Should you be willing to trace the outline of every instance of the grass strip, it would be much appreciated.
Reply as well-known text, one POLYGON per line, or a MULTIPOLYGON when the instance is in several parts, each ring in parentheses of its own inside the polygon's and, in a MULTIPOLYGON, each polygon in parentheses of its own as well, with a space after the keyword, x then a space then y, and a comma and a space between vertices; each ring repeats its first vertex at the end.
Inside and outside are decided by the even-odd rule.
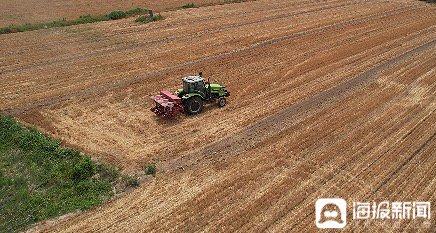
POLYGON ((74 149, 63 147, 60 142, 45 135, 34 128, 29 128, 22 125, 13 118, 0 115, 0 232, 13 232, 25 230, 30 225, 37 222, 79 210, 85 210, 100 204, 112 197, 115 193, 114 187, 122 187, 121 191, 130 186, 140 185, 136 179, 121 175, 117 169, 108 165, 100 164, 93 161, 87 156, 74 149))
POLYGON ((11 25, 6 27, 0 28, 0 34, 4 34, 20 32, 30 31, 42 29, 61 27, 91 23, 99 22, 103 21, 116 20, 148 13, 148 8, 142 8, 138 7, 125 11, 113 11, 107 14, 94 16, 89 14, 81 16, 77 19, 71 20, 62 19, 49 22, 39 23, 32 24, 28 23, 20 25, 11 25))

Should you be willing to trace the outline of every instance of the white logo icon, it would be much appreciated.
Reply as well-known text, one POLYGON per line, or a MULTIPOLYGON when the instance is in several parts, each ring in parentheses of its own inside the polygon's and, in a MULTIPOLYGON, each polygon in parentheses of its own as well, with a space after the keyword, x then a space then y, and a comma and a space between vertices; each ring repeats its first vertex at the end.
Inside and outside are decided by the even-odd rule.
POLYGON ((340 228, 344 228, 346 224, 346 211, 347 205, 345 200, 340 198, 326 198, 322 199, 318 199, 315 204, 316 222, 315 220, 317 228, 326 229, 332 228, 336 229, 340 228))

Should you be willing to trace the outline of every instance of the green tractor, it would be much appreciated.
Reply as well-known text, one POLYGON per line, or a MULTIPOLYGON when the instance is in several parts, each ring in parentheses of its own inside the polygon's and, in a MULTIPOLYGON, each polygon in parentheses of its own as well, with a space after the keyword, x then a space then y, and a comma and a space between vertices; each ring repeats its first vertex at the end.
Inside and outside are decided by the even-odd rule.
POLYGON ((226 97, 230 96, 230 92, 222 85, 205 81, 200 71, 199 75, 189 76, 183 78, 183 88, 178 90, 173 94, 167 91, 161 91, 160 95, 153 97, 156 104, 151 110, 160 116, 167 117, 171 117, 175 116, 180 112, 184 112, 187 114, 192 115, 200 113, 203 109, 205 104, 216 101, 219 107, 222 107, 226 105, 226 97))

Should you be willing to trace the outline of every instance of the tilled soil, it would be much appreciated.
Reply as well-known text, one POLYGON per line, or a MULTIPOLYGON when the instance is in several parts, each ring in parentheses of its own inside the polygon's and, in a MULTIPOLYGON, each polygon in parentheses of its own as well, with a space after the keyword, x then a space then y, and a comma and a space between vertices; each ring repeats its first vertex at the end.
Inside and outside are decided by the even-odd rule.
POLYGON ((138 7, 151 9, 157 12, 180 9, 184 4, 193 3, 197 6, 212 5, 226 3, 226 0, 150 0, 146 1, 140 0, 52 0, 48 1, 38 0, 2 0, 0 3, 0 27, 4 27, 13 24, 17 24, 49 22, 54 20, 67 19, 75 19, 83 15, 102 15, 117 10, 121 10, 125 11, 134 8, 138 7))
MULTIPOLYGON (((314 202, 321 197, 342 197, 348 201, 435 201, 436 179, 436 7, 419 1, 354 1, 350 0, 310 1, 260 1, 207 7, 163 13, 165 20, 145 25, 136 25, 131 19, 1 36, 0 50, 5 54, 0 61, 1 80, 0 109, 40 128, 69 144, 90 153, 96 159, 114 164, 130 174, 141 174, 148 163, 157 163, 157 175, 144 180, 139 188, 98 208, 55 221, 41 224, 32 230, 69 231, 224 231, 315 231, 314 202), (231 92, 227 107, 208 106, 202 114, 192 117, 182 116, 172 121, 159 120, 149 109, 152 105, 149 97, 164 88, 172 90, 181 85, 181 76, 200 72, 212 80, 226 84, 231 92)), ((400 230, 430 232, 436 227, 434 219, 427 221, 416 220, 385 223, 350 221, 345 230, 395 231, 400 230)))

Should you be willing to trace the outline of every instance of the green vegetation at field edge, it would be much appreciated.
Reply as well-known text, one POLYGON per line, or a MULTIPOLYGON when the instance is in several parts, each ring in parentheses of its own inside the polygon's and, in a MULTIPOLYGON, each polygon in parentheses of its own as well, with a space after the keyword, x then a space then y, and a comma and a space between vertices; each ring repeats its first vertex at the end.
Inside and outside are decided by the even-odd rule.
POLYGON ((40 23, 36 23, 32 24, 28 23, 20 25, 11 25, 6 27, 0 28, 0 34, 4 34, 20 32, 31 31, 41 29, 70 26, 74 25, 91 23, 104 21, 115 20, 129 17, 148 13, 148 8, 143 8, 138 7, 125 11, 113 11, 107 14, 103 15, 85 15, 81 16, 77 19, 71 20, 62 19, 49 22, 40 23))
POLYGON ((188 3, 184 5, 180 8, 186 9, 191 8, 197 8, 198 6, 194 3, 188 3))
POLYGON ((51 138, 41 133, 36 129, 23 126, 13 118, 0 115, 0 232, 12 232, 24 230, 31 224, 78 210, 85 210, 100 204, 113 196, 115 191, 114 186, 121 187, 119 191, 123 191, 128 185, 135 186, 140 185, 136 179, 121 175, 116 168, 94 162, 87 156, 75 150, 61 146, 60 141, 51 138))
POLYGON ((156 21, 163 20, 164 18, 163 16, 159 14, 156 14, 152 16, 147 16, 143 15, 138 17, 135 21, 136 22, 141 23, 145 24, 143 23, 148 23, 156 21))

